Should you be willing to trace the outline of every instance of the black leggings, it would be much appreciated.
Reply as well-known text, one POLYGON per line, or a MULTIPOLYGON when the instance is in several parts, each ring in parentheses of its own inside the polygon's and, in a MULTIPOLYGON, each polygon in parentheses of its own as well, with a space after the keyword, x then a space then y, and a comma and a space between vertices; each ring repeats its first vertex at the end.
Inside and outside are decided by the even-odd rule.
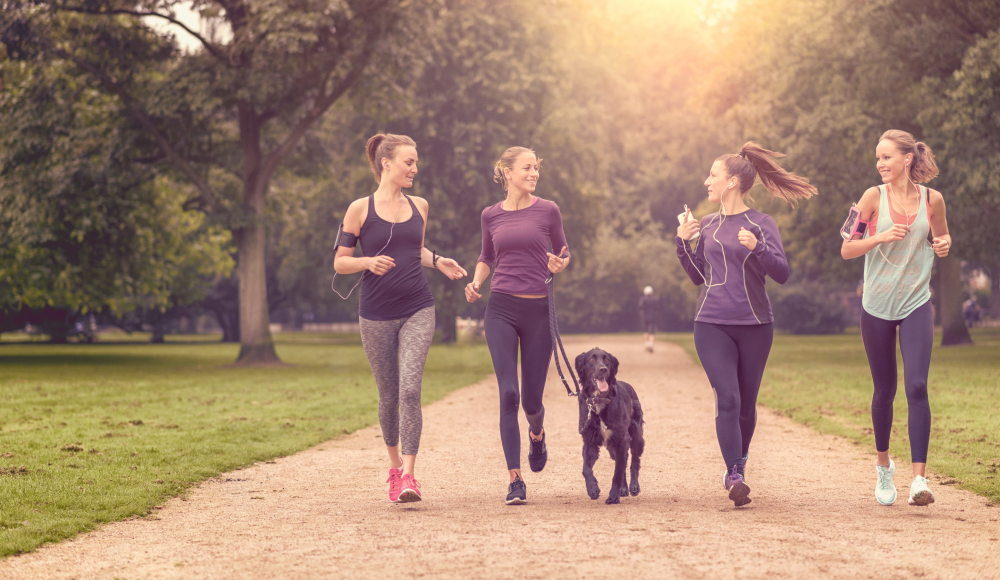
POLYGON ((517 414, 521 398, 531 432, 537 435, 542 432, 544 413, 542 398, 552 349, 547 298, 534 299, 517 297, 500 293, 491 293, 485 316, 485 332, 499 386, 500 404, 500 424, 501 440, 508 469, 520 469, 520 435, 517 414), (521 386, 520 390, 517 373, 518 351, 519 343, 521 352, 521 386))
POLYGON ((893 406, 897 385, 896 330, 899 327, 899 345, 904 365, 904 384, 908 407, 908 430, 912 463, 926 463, 931 427, 931 413, 928 400, 927 384, 933 340, 933 316, 929 300, 902 320, 891 321, 878 318, 863 310, 860 323, 863 343, 867 354, 874 385, 871 412, 877 451, 883 452, 888 451, 893 417, 893 406))
POLYGON ((763 373, 773 340, 773 325, 725 325, 695 322, 694 337, 697 352, 714 392, 716 401, 716 427, 719 444, 727 469, 737 463, 747 454, 756 424, 756 402, 763 373))

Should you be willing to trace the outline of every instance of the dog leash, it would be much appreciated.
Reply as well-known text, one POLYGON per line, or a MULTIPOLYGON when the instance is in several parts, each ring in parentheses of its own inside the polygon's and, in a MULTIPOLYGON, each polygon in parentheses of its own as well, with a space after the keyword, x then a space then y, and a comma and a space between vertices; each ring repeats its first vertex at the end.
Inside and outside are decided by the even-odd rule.
MULTIPOLYGON (((555 306, 554 291, 554 274, 550 272, 546 280, 546 284, 548 288, 548 304, 550 327, 554 356, 558 374, 564 385, 567 391, 568 396, 579 396, 580 390, 578 381, 573 371, 564 347, 561 341, 561 337, 559 332, 555 306), (561 352, 570 376, 573 380, 576 389, 575 393, 571 390, 560 365, 559 355, 561 352)), ((561 259, 569 256, 560 256, 561 259)))

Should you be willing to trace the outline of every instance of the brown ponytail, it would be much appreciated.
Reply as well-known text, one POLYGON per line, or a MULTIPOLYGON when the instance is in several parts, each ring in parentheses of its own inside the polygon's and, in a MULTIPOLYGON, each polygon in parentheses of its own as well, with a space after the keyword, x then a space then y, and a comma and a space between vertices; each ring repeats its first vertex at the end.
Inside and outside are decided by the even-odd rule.
POLYGON ((815 187, 805 178, 784 170, 774 160, 786 155, 768 150, 751 141, 743 146, 739 154, 728 154, 721 156, 716 160, 722 162, 728 174, 739 179, 741 193, 746 196, 758 177, 769 192, 794 206, 801 199, 808 199, 818 193, 815 187))
POLYGON ((913 160, 909 166, 910 178, 914 183, 925 183, 938 176, 939 172, 931 148, 923 142, 917 142, 911 133, 899 130, 888 130, 880 137, 879 142, 887 140, 893 143, 902 155, 913 154, 913 160))
POLYGON ((381 173, 383 169, 381 162, 383 158, 393 159, 395 155, 395 150, 400 146, 408 145, 416 147, 414 140, 407 136, 392 134, 378 133, 370 138, 366 145, 366 151, 376 183, 380 183, 381 173))
POLYGON ((507 149, 500 158, 494 164, 493 178, 494 182, 500 184, 505 192, 508 188, 508 183, 503 169, 513 169, 514 163, 519 156, 524 153, 530 153, 536 156, 537 163, 540 165, 542 160, 537 158, 534 150, 524 147, 516 146, 507 149))

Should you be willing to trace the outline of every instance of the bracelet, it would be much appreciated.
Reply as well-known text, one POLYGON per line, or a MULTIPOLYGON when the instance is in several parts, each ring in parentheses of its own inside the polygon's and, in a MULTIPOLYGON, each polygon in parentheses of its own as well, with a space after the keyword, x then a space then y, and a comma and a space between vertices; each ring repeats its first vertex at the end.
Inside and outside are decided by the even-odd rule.
POLYGON ((432 267, 436 267, 436 263, 440 257, 436 254, 436 250, 435 249, 433 252, 432 250, 432 267))

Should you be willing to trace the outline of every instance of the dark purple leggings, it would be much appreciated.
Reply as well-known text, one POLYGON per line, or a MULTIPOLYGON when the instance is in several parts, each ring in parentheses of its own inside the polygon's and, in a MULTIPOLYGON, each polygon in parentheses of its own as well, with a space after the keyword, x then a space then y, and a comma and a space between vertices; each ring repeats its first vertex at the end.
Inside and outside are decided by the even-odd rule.
POLYGON ((888 451, 893 417, 893 405, 897 386, 896 329, 899 329, 898 338, 904 366, 904 384, 908 407, 908 430, 911 452, 911 463, 926 463, 931 425, 931 413, 929 405, 927 384, 933 340, 933 316, 929 300, 902 320, 885 320, 874 316, 863 310, 860 323, 862 338, 867 355, 874 385, 871 412, 877 451, 883 452, 888 451))
POLYGON ((694 339, 697 352, 714 392, 716 400, 716 427, 719 444, 727 469, 738 462, 747 454, 756 424, 756 402, 763 373, 773 341, 773 325, 728 325, 694 322, 694 339))
POLYGON ((520 469, 521 443, 517 410, 522 403, 530 431, 538 435, 543 431, 544 408, 542 401, 552 349, 549 321, 548 299, 531 299, 494 292, 490 295, 485 317, 485 332, 499 386, 500 406, 500 429, 501 439, 508 470, 520 469), (518 359, 519 349, 521 378, 520 385, 518 378, 518 359))

